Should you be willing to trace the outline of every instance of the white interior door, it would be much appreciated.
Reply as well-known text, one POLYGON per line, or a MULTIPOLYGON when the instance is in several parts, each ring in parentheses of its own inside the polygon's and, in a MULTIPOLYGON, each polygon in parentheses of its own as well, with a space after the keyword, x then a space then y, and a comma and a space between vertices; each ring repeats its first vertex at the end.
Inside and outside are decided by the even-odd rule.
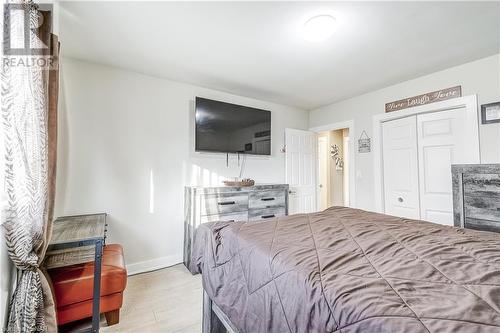
POLYGON ((285 171, 286 175, 286 181, 289 185, 289 214, 302 213, 307 213, 316 211, 316 135, 314 132, 292 129, 285 129, 285 143, 286 147, 285 160, 286 167, 285 171))
POLYGON ((451 164, 480 163, 478 128, 477 116, 472 117, 466 108, 457 109, 419 115, 417 117, 419 165, 420 191, 420 210, 422 219, 440 224, 453 225, 453 209, 451 164))
POLYGON ((318 136, 318 148, 317 152, 318 162, 318 191, 317 189, 318 197, 318 209, 321 211, 329 207, 328 200, 328 196, 329 180, 328 173, 329 175, 328 158, 328 138, 325 134, 324 136, 318 136))
POLYGON ((416 116, 411 116, 405 118, 389 121, 382 124, 383 160, 385 205, 385 213, 391 215, 416 219, 420 218, 419 196, 418 173, 416 120, 416 116))

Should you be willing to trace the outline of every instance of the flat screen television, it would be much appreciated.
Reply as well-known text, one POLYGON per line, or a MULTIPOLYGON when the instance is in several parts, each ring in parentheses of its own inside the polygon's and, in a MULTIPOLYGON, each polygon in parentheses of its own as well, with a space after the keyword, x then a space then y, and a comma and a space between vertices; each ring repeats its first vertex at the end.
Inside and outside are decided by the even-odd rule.
POLYGON ((211 152, 234 153, 262 155, 271 155, 271 111, 264 110, 233 104, 197 97, 196 96, 195 107, 195 119, 196 123, 195 136, 195 148, 197 152, 211 152))

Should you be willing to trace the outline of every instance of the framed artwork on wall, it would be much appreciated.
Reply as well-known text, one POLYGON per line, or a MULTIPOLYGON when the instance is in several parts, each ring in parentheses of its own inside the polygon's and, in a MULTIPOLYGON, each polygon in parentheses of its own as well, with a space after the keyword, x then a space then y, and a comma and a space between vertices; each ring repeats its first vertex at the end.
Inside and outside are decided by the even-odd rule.
POLYGON ((481 105, 481 123, 484 124, 496 123, 500 123, 500 102, 497 102, 493 103, 485 104, 481 105))
POLYGON ((359 139, 358 140, 358 153, 367 153, 371 152, 371 140, 368 136, 365 130, 364 132, 364 129, 359 139))

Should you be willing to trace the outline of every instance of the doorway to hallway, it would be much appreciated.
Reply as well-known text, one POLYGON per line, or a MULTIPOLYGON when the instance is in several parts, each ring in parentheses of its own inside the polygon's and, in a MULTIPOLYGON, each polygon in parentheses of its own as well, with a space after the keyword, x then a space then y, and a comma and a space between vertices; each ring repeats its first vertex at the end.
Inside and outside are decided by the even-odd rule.
POLYGON ((350 206, 349 197, 350 199, 349 186, 349 146, 350 148, 349 128, 343 128, 334 130, 318 132, 317 137, 317 173, 318 177, 317 184, 317 197, 318 209, 320 211, 332 206, 350 206))

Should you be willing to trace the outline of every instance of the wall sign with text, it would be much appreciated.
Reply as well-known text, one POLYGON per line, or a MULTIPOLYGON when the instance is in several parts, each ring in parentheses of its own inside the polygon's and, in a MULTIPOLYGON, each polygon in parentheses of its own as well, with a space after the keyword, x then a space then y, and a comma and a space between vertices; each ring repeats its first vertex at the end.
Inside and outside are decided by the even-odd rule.
POLYGON ((363 130, 361 135, 359 139, 358 140, 358 153, 369 153, 371 150, 371 140, 368 136, 366 132, 366 131, 363 130))
POLYGON ((385 104, 385 112, 389 112, 396 111, 412 107, 423 105, 446 100, 454 98, 461 97, 461 86, 457 86, 449 88, 440 90, 404 99, 388 103, 385 104))

